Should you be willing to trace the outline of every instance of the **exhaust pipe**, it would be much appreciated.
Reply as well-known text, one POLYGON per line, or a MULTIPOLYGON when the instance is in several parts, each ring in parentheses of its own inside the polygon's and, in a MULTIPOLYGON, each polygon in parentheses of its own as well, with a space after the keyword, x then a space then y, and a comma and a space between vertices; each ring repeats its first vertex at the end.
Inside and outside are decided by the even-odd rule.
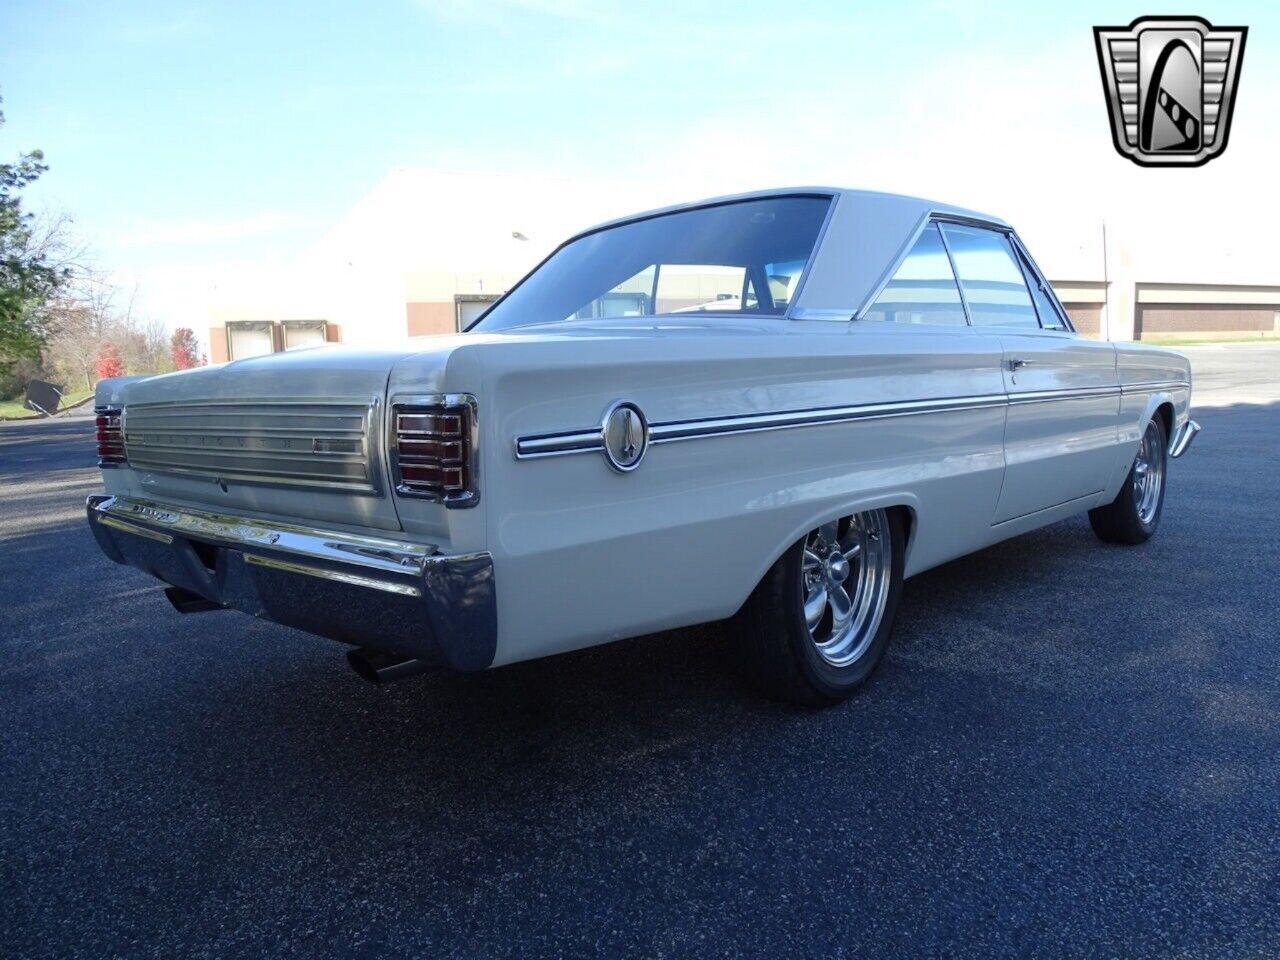
POLYGON ((383 686, 393 681, 428 671, 434 666, 429 662, 418 658, 407 658, 402 655, 365 648, 357 648, 347 653, 347 660, 354 671, 362 678, 378 686, 383 686))
POLYGON ((175 610, 183 614, 188 614, 225 609, 222 605, 209 600, 193 592, 171 585, 164 590, 164 594, 175 610))

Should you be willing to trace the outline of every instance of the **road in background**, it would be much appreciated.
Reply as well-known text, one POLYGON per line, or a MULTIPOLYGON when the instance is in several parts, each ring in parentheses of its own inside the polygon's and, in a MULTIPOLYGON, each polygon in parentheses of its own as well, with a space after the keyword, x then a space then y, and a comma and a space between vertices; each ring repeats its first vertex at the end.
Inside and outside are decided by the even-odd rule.
POLYGON ((1229 345, 1225 344, 1186 346, 1178 349, 1190 358, 1193 370, 1193 407, 1217 406, 1241 403, 1280 403, 1280 343, 1268 342, 1244 345, 1229 345))
POLYGON ((847 705, 804 713, 761 702, 735 678, 733 639, 721 625, 680 631, 470 676, 434 675, 375 690, 347 670, 339 645, 229 612, 179 617, 148 577, 105 560, 83 522, 83 496, 99 488, 85 419, 0 425, 0 948, 9 957, 623 956, 1275 956, 1280 939, 1280 524, 1280 405, 1241 401, 1276 396, 1276 347, 1191 348, 1204 430, 1187 457, 1173 463, 1161 532, 1142 548, 1103 546, 1080 517, 994 547, 907 581, 894 641, 877 676, 847 705))

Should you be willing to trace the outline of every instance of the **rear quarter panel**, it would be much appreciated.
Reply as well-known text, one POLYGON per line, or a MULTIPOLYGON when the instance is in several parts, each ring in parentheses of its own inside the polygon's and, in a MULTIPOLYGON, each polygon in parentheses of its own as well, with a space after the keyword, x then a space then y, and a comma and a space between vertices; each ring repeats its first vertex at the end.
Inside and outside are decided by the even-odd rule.
POLYGON ((1188 419, 1191 395, 1191 378, 1190 363, 1186 356, 1170 348, 1132 342, 1116 343, 1118 377, 1122 389, 1117 458, 1102 502, 1109 502, 1119 490, 1127 475, 1146 425, 1161 406, 1168 404, 1173 410, 1172 423, 1174 430, 1188 419))
POLYGON ((499 633, 497 664, 732 615, 785 548, 818 523, 868 507, 901 504, 912 510, 914 534, 907 560, 909 574, 969 551, 987 535, 1003 469, 1004 409, 970 410, 652 444, 640 468, 626 475, 612 471, 599 452, 521 461, 513 455, 517 437, 593 428, 613 400, 637 402, 651 423, 860 404, 1001 392, 999 341, 973 333, 886 325, 782 322, 785 330, 742 335, 637 332, 629 336, 521 338, 460 348, 483 351, 483 499, 498 585, 499 633))

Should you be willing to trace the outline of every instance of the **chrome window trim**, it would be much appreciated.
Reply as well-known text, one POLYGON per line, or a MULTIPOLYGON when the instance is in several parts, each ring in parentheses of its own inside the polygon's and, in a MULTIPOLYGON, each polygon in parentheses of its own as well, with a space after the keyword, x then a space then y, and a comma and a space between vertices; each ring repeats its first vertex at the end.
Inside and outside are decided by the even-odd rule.
POLYGON ((1057 313, 1063 327, 1046 327, 1040 317, 1040 328, 1051 333, 1065 333, 1077 334, 1068 314, 1052 287, 1025 245, 1015 231, 1010 230, 1008 238, 1018 257, 1025 275, 1030 269, 1031 277, 1027 280, 1034 279, 1039 287, 1057 313))
MULTIPOLYGON (((1118 386, 1061 389, 1010 394, 1004 393, 785 411, 724 417, 657 422, 650 424, 650 442, 655 445, 694 439, 929 414, 1055 401, 1119 396, 1123 390, 1118 386)), ((521 436, 516 439, 515 456, 518 461, 602 451, 604 446, 602 429, 583 430, 521 436)))
MULTIPOLYGON (((828 206, 822 223, 806 260, 805 266, 797 282, 796 289, 789 292, 787 308, 781 315, 784 319, 793 319, 795 307, 799 302, 806 283, 809 278, 813 264, 824 241, 829 226, 832 221, 841 198, 839 193, 824 194, 828 200, 828 206)), ((811 193, 796 195, 815 197, 824 195, 811 193)))
MULTIPOLYGON (((950 241, 940 222, 931 218, 925 229, 932 227, 936 230, 945 251, 952 273, 952 278, 958 292, 966 322, 966 326, 973 327, 972 313, 967 294, 963 284, 960 279, 950 241)), ((925 231, 921 230, 921 237, 925 231)))
POLYGON ((395 394, 389 398, 385 427, 383 432, 386 460, 394 492, 399 497, 440 503, 449 508, 468 508, 476 506, 480 500, 480 468, 478 403, 475 395, 464 393, 440 393, 436 394, 395 394), (398 458, 397 406, 467 406, 469 415, 468 448, 466 463, 468 483, 465 492, 440 494, 404 486, 401 481, 398 458))
MULTIPOLYGON (((1007 234, 1013 234, 1012 227, 1002 222, 973 216, 966 216, 933 208, 924 214, 904 245, 899 251, 870 293, 859 307, 850 314, 844 314, 845 320, 861 320, 874 304, 903 263, 926 228, 931 224, 939 225, 939 233, 952 266, 953 277, 960 293, 968 325, 972 326, 967 300, 954 263, 946 236, 940 226, 944 223, 972 226, 1007 234)), ((824 317, 812 317, 812 319, 827 319, 824 317)))
POLYGON ((971 218, 944 217, 939 219, 939 232, 942 237, 965 308, 970 327, 983 332, 992 331, 998 334, 1021 334, 1046 332, 1059 333, 1063 331, 1044 328, 1029 287, 1025 269, 1019 257, 1019 252, 1014 242, 1014 230, 1005 224, 997 225, 975 221, 971 218), (1028 300, 1037 322, 1034 328, 1028 326, 992 324, 974 324, 966 293, 951 251, 950 242, 942 225, 947 222, 1000 234, 1008 246, 1008 252, 1028 294, 1028 300))

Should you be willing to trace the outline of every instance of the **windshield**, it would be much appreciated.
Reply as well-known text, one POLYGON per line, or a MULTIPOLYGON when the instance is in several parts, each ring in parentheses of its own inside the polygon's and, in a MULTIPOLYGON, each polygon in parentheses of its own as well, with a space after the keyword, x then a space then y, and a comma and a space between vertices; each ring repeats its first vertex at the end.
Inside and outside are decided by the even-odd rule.
POLYGON ((809 196, 781 196, 692 209, 610 227, 582 237, 563 246, 496 305, 473 328, 479 330, 496 330, 531 324, 617 317, 695 312, 716 314, 780 316, 786 311, 814 247, 832 198, 809 196))

